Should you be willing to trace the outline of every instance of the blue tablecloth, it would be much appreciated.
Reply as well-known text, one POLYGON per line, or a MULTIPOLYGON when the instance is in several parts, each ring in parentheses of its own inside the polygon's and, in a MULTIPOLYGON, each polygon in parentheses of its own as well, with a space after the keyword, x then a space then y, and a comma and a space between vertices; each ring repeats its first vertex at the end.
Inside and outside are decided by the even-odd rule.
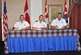
POLYGON ((55 36, 51 36, 49 37, 13 37, 15 38, 9 37, 8 40, 8 49, 9 53, 13 53, 26 52, 42 52, 45 51, 43 52, 48 51, 75 51, 77 48, 77 36, 59 36, 53 37, 55 36))

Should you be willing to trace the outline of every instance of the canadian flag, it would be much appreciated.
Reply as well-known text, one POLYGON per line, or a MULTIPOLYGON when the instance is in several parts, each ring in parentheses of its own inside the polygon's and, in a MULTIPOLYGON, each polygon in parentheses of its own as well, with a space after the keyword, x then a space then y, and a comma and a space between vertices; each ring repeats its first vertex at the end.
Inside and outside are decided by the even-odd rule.
POLYGON ((49 23, 48 18, 48 9, 47 0, 45 2, 45 20, 47 23, 48 24, 49 23))
POLYGON ((28 11, 28 1, 26 0, 25 6, 24 9, 25 17, 26 21, 30 24, 30 17, 28 11))
POLYGON ((68 10, 66 0, 65 0, 64 5, 64 17, 67 18, 68 18, 68 10))

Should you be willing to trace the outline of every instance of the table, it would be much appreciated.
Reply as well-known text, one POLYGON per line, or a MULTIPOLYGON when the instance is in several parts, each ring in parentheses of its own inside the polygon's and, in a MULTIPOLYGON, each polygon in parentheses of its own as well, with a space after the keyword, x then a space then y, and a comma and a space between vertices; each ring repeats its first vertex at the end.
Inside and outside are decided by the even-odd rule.
POLYGON ((19 53, 22 52, 20 53, 27 52, 38 52, 53 51, 76 51, 77 47, 77 30, 75 29, 67 29, 61 30, 63 29, 59 29, 55 30, 31 30, 17 31, 9 30, 7 34, 8 38, 7 37, 8 48, 9 49, 7 49, 9 53, 19 53))

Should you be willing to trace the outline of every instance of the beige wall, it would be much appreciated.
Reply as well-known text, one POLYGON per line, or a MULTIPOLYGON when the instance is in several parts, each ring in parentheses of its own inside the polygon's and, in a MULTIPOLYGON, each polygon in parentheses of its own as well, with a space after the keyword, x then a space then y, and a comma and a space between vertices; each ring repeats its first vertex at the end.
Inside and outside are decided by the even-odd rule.
MULTIPOLYGON (((24 12, 24 8, 25 2, 27 0, 6 0, 7 4, 6 2, 7 6, 7 9, 8 13, 7 11, 8 19, 9 28, 10 30, 13 26, 19 19, 20 14, 24 14, 23 10, 24 12)), ((35 21, 35 19, 36 21, 38 17, 41 13, 42 15, 42 8, 41 10, 42 6, 42 0, 28 0, 29 4, 29 13, 31 17, 30 16, 31 20, 30 18, 32 26, 33 24, 35 21), (30 3, 31 3, 31 4, 30 5, 30 3)))
POLYGON ((31 23, 31 27, 33 25, 36 20, 38 20, 40 14, 41 16, 42 12, 42 0, 30 0, 30 13, 31 23))
MULTIPOLYGON (((24 11, 25 0, 6 0, 7 3, 7 11, 9 12, 7 14, 8 15, 8 18, 9 20, 8 20, 9 28, 12 28, 16 21, 17 22, 19 18, 20 14, 23 14, 23 11, 24 11)), ((64 5, 64 0, 48 0, 48 5, 61 4, 64 5)), ((40 5, 36 5, 36 6, 39 6, 36 8, 36 7, 35 8, 34 7, 31 9, 31 8, 29 8, 29 12, 31 17, 32 16, 31 13, 35 10, 31 11, 33 9, 41 8, 41 6, 40 5), (39 7, 40 6, 40 7, 39 7)), ((42 0, 41 3, 42 4, 42 12, 41 12, 41 10, 39 10, 40 11, 40 13, 43 13, 44 14, 44 2, 45 0, 42 0)), ((34 23, 34 22, 36 19, 34 19, 32 18, 31 23, 34 23), (34 20, 34 21, 33 20, 34 20)), ((30 1, 34 1, 35 2, 36 0, 28 0, 29 2, 30 3, 30 1)), ((67 0, 68 3, 69 4, 69 0, 67 0)), ((31 6, 32 4, 29 4, 30 6, 29 7, 31 6, 32 7, 32 6, 31 6)), ((34 13, 36 13, 35 11, 34 13)), ((37 0, 38 1, 38 0, 37 0)), ((34 5, 35 6, 35 5, 34 5)), ((37 11, 38 11, 38 10, 37 11)), ((38 14, 37 14, 38 15, 38 14)))
POLYGON ((9 28, 12 28, 16 21, 17 22, 19 18, 19 15, 23 13, 24 9, 22 8, 24 8, 25 0, 6 0, 7 7, 7 11, 8 19, 9 28))

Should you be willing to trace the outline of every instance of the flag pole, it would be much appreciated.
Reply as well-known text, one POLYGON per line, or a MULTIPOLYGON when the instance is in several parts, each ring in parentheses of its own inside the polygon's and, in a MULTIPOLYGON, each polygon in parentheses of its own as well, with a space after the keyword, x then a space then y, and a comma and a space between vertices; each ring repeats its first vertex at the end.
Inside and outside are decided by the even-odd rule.
POLYGON ((2 41, 4 41, 4 37, 3 26, 3 12, 4 0, 2 0, 2 24, 1 22, 2 28, 2 41))

